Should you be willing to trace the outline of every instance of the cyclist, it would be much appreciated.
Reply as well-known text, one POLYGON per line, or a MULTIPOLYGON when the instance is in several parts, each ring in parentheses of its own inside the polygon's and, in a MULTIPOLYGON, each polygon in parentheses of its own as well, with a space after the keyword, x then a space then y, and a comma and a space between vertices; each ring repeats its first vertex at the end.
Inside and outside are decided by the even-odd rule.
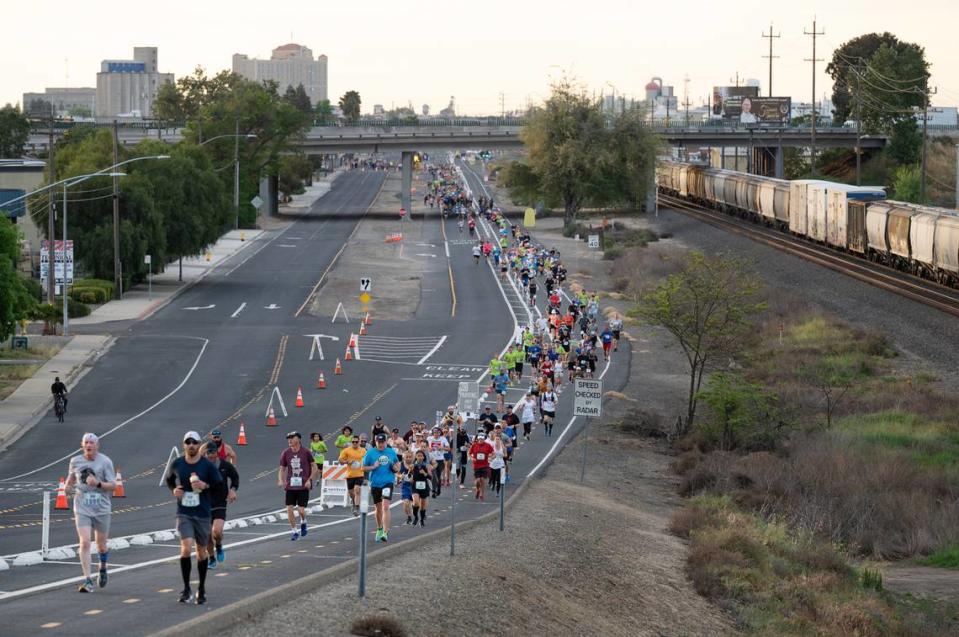
POLYGON ((62 410, 65 415, 66 411, 68 400, 68 391, 66 386, 60 379, 58 375, 51 386, 51 392, 56 402, 58 398, 62 400, 62 410))

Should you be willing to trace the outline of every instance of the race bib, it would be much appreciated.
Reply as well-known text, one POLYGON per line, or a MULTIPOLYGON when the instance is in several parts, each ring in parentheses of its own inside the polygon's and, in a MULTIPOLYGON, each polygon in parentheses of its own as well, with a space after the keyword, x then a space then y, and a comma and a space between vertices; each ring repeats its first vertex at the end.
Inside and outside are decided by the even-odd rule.
POLYGON ((405 475, 404 474, 403 479, 405 482, 409 482, 411 481, 411 477, 409 475, 405 475))
POLYGON ((415 482, 415 489, 418 490, 424 490, 427 488, 426 485, 426 481, 420 480, 415 482))
POLYGON ((359 461, 353 461, 351 464, 351 468, 356 469, 357 469, 361 466, 360 465, 359 461))
POLYGON ((303 487, 303 481, 302 477, 296 476, 298 477, 290 477, 289 483, 291 487, 303 487))
POLYGON ((385 466, 389 464, 389 457, 388 457, 384 455, 379 457, 378 462, 381 466, 385 466))
POLYGON ((182 506, 187 507, 194 507, 199 506, 200 502, 200 497, 198 493, 194 492, 185 492, 182 497, 181 502, 182 506))
POLYGON ((389 498, 391 495, 391 487, 383 487, 381 491, 381 495, 385 498, 389 498))
POLYGON ((460 447, 460 451, 465 451, 467 450, 467 446, 464 445, 460 447))
POLYGON ((82 502, 85 507, 94 508, 98 508, 101 502, 101 497, 99 493, 93 492, 84 492, 83 495, 82 502))
POLYGON ((486 454, 484 453, 477 453, 476 455, 476 459, 479 460, 485 460, 486 456, 486 454))

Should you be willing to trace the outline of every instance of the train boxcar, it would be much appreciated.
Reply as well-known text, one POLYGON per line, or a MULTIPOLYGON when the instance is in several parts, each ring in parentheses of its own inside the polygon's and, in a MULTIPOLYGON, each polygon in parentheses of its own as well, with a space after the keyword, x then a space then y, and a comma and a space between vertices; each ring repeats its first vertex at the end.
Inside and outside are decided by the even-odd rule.
POLYGON ((807 211, 808 207, 807 198, 809 185, 815 183, 815 180, 792 180, 790 184, 789 225, 789 230, 795 234, 806 237, 808 229, 808 220, 807 211))
POLYGON ((936 271, 936 277, 940 282, 952 285, 959 283, 959 217, 951 214, 942 214, 937 220, 934 241, 934 251, 936 271))
POLYGON ((865 255, 868 251, 868 239, 866 225, 866 216, 867 202, 859 201, 848 201, 847 220, 847 243, 846 248, 851 252, 861 255, 865 255))
POLYGON ((783 228, 788 228, 789 220, 789 208, 790 202, 789 181, 774 179, 766 179, 761 182, 759 188, 759 208, 761 216, 770 224, 783 228))
POLYGON ((914 273, 928 277, 934 277, 936 267, 935 262, 935 236, 937 221, 940 215, 931 211, 918 209, 916 214, 912 217, 910 227, 910 243, 912 254, 914 273))

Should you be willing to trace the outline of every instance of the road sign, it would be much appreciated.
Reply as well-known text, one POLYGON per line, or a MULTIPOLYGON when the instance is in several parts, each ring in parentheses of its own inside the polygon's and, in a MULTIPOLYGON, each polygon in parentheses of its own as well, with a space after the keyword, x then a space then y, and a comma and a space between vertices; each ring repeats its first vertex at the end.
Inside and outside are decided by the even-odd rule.
POLYGON ((464 381, 459 383, 457 404, 460 412, 479 412, 480 387, 480 383, 473 381, 464 381))
POLYGON ((152 255, 148 254, 144 256, 144 264, 148 265, 152 264, 152 255))
POLYGON ((371 292, 372 279, 369 277, 360 277, 360 292, 371 292))
POLYGON ((255 195, 250 201, 250 203, 256 210, 260 209, 264 202, 262 198, 258 195, 255 195))
POLYGON ((588 248, 599 248, 599 235, 592 234, 588 236, 588 248))
MULTIPOLYGON (((73 284, 74 274, 74 257, 73 240, 67 240, 64 247, 64 241, 57 239, 54 243, 54 267, 55 283, 62 284, 64 280, 64 272, 66 272, 67 285, 73 284)), ((40 269, 41 279, 46 281, 48 275, 50 258, 49 253, 49 241, 43 240, 41 244, 41 254, 40 269)))
POLYGON ((603 381, 599 380, 585 379, 575 379, 574 406, 574 416, 602 417, 602 409, 603 381))

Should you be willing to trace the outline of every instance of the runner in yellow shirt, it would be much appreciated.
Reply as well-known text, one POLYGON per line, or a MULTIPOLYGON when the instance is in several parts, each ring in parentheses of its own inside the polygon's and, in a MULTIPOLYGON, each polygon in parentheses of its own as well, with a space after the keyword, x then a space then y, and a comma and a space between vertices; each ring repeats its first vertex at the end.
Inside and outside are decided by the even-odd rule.
POLYGON ((339 455, 339 462, 343 463, 348 465, 347 474, 347 491, 352 495, 353 503, 352 512, 354 516, 359 516, 359 510, 360 492, 364 479, 364 473, 362 467, 363 459, 367 451, 359 446, 360 440, 358 436, 354 435, 351 440, 350 446, 342 450, 339 455))

